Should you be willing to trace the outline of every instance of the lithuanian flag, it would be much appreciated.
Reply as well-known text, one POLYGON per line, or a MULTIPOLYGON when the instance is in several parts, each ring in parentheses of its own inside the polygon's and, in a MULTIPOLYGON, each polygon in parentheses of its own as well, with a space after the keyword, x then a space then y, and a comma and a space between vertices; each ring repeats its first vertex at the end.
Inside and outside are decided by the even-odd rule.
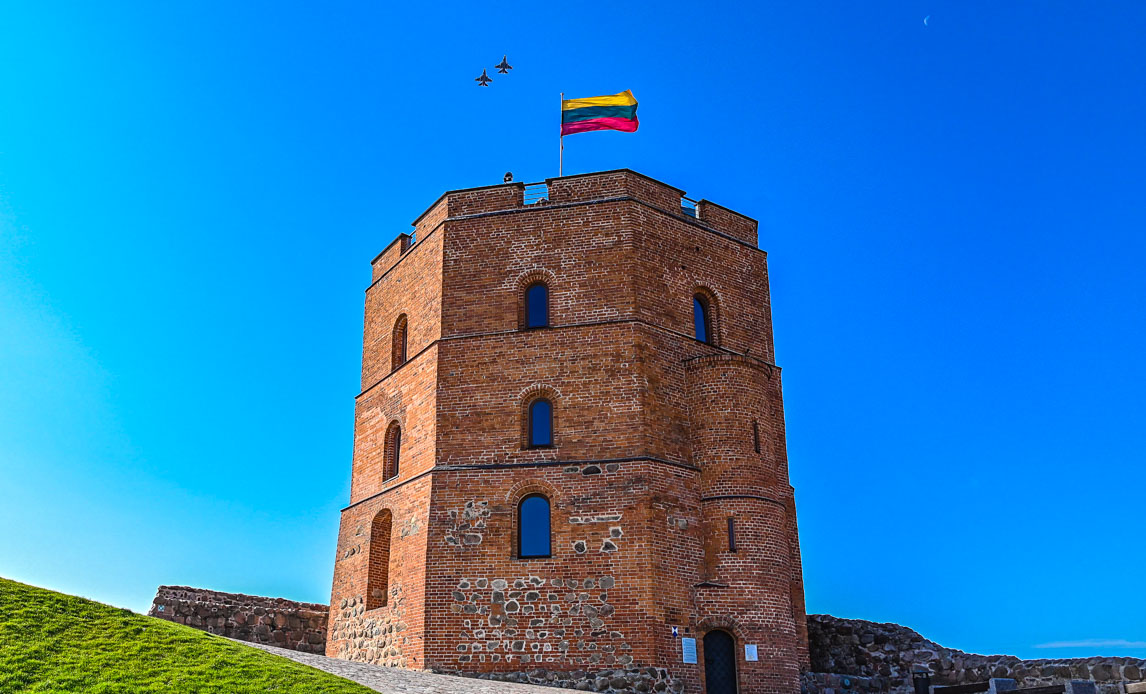
POLYGON ((630 90, 613 95, 578 99, 562 100, 562 117, 561 136, 583 132, 608 129, 634 133, 639 125, 636 114, 637 102, 630 90))

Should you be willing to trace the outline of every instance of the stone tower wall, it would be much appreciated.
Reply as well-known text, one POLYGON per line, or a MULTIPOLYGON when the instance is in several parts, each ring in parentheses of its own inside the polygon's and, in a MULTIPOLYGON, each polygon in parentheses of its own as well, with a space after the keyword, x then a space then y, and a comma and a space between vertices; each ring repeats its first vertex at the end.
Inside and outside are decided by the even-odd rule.
POLYGON ((431 230, 421 231, 417 244, 401 237, 374 259, 372 281, 366 291, 361 392, 356 399, 350 506, 343 510, 336 553, 326 654, 333 656, 391 666, 421 668, 424 663, 426 556, 426 523, 429 515, 430 481, 428 474, 435 462, 436 393, 441 313, 442 235, 431 230), (390 512, 389 566, 385 605, 376 607, 368 602, 369 557, 375 519, 382 511, 390 512), (403 428, 400 474, 387 480, 385 453, 386 430, 395 421, 403 428), (407 316, 407 361, 397 367, 392 363, 393 329, 400 315, 407 316))
POLYGON ((425 519, 429 516, 430 479, 424 475, 387 489, 386 493, 369 497, 345 509, 342 516, 336 556, 326 655, 387 666, 421 669, 425 668, 426 606, 426 554, 427 532, 425 519), (389 511, 391 517, 389 566, 386 604, 370 610, 368 585, 370 548, 375 517, 382 511, 389 511))
POLYGON ((377 257, 366 309, 362 395, 358 396, 351 505, 343 511, 327 653, 353 659, 496 678, 526 678, 597 690, 704 692, 703 637, 707 629, 726 629, 736 636, 741 694, 794 693, 806 651, 796 526, 786 464, 779 376, 773 356, 766 255, 756 248, 756 222, 705 200, 686 213, 680 191, 629 170, 549 180, 547 202, 526 206, 520 183, 447 193, 415 222, 417 243, 401 239, 377 257), (519 501, 529 493, 544 493, 552 504, 552 557, 517 559, 516 516, 519 501), (393 515, 390 561, 391 605, 371 609, 367 594, 372 521, 383 508, 393 515), (554 403, 554 447, 532 450, 525 445, 525 404, 541 392, 554 403), (537 279, 550 287, 550 328, 523 330, 522 294, 537 279), (715 346, 692 337, 692 295, 699 290, 713 299, 715 346), (403 313, 409 318, 409 362, 390 373, 391 330, 403 313), (400 421, 403 433, 401 473, 385 480, 386 428, 400 421), (700 663, 682 663, 680 636, 698 639, 700 663), (727 517, 736 517, 739 552, 727 553, 727 517), (750 422, 757 418, 762 452, 754 453, 750 422), (742 644, 758 644, 760 659, 747 662, 742 644))

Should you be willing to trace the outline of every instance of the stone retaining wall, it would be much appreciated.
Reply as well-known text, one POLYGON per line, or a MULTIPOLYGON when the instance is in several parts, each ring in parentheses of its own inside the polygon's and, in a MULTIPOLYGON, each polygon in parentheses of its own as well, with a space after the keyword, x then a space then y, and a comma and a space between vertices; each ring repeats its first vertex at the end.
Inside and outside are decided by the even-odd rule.
POLYGON ((181 586, 160 586, 148 615, 239 640, 260 643, 305 652, 324 654, 329 606, 321 604, 303 603, 283 599, 227 593, 181 586))
POLYGON ((530 684, 606 694, 638 694, 662 692, 669 694, 678 694, 684 690, 684 680, 674 679, 664 668, 627 666, 619 669, 587 670, 550 670, 542 668, 516 672, 473 673, 434 669, 438 673, 492 681, 530 684))
POLYGON ((930 672, 932 685, 946 685, 985 681, 991 678, 1012 678, 1022 687, 1064 684, 1071 680, 1094 680, 1099 694, 1116 694, 1122 691, 1120 683, 1146 681, 1146 660, 1120 657, 1024 660, 1013 656, 969 654, 941 646, 900 625, 837 618, 829 615, 808 615, 811 672, 803 678, 802 687, 805 694, 811 694, 860 690, 906 694, 914 692, 910 677, 913 671, 925 669, 930 672), (844 687, 836 675, 852 675, 854 686, 844 687))
POLYGON ((844 674, 813 672, 806 672, 801 675, 801 694, 820 694, 888 692, 891 686, 889 678, 852 676, 844 674))

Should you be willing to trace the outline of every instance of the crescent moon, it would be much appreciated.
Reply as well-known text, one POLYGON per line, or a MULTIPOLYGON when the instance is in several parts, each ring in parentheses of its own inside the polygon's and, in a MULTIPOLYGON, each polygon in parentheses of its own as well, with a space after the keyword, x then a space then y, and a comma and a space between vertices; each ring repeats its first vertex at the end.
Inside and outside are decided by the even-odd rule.
POLYGON ((926 26, 928 26, 928 22, 930 18, 930 14, 923 19, 923 24, 926 26))

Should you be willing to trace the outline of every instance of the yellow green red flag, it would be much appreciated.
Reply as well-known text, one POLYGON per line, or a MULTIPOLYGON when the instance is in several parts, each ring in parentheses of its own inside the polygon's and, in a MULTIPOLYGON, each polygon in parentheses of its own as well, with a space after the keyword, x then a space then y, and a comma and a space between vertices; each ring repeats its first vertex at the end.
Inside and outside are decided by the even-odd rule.
POLYGON ((562 116, 561 135, 607 129, 629 132, 636 131, 639 125, 636 112, 637 102, 630 89, 618 94, 577 99, 562 100, 562 116))

